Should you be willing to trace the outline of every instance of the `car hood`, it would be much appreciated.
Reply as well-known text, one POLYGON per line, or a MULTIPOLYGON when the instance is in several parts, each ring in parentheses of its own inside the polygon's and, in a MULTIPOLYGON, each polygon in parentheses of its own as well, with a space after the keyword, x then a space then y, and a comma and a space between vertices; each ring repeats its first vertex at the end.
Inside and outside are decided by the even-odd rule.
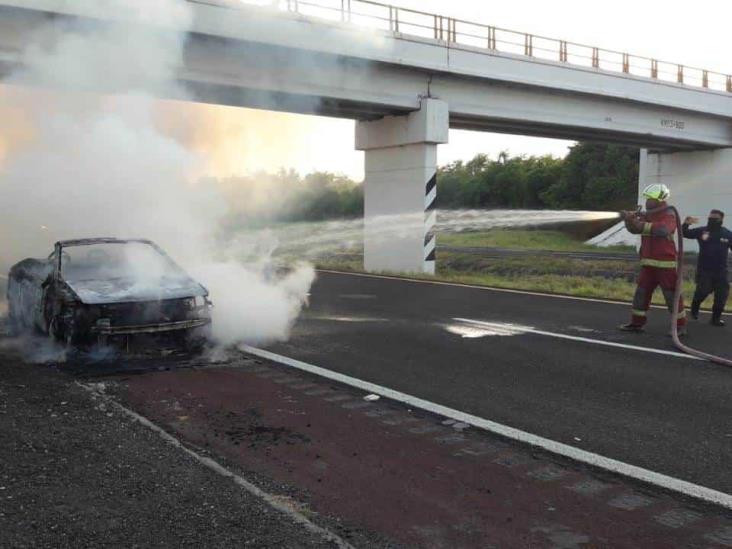
POLYGON ((65 281, 83 303, 92 305, 101 304, 155 301, 204 296, 208 295, 207 290, 201 285, 190 278, 184 277, 164 277, 152 283, 148 281, 142 282, 133 278, 119 278, 100 280, 65 281))

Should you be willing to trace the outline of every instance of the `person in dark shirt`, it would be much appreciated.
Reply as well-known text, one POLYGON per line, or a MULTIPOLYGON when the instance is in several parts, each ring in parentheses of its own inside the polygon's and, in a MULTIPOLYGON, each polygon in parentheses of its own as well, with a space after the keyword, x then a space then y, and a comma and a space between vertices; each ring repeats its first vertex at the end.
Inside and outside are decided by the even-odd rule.
POLYGON ((730 285, 728 281, 727 266, 728 251, 732 245, 732 232, 722 226, 724 215, 722 211, 714 209, 710 211, 707 226, 691 229, 690 225, 698 222, 697 218, 687 217, 683 222, 683 237, 691 239, 696 239, 699 244, 699 252, 696 277, 696 288, 691 307, 691 314, 694 319, 698 319, 700 305, 710 293, 714 292, 714 300, 711 324, 721 327, 725 325, 722 315, 728 298, 730 285))

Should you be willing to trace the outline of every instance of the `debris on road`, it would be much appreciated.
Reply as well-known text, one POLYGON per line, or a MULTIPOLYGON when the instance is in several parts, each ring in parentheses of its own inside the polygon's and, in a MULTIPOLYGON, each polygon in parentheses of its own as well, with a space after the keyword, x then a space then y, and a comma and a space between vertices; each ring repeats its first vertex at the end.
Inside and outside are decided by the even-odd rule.
POLYGON ((117 399, 195 447, 207 449, 243 469, 277 479, 303 494, 311 510, 323 517, 337 517, 338 522, 390 540, 386 545, 453 547, 545 547, 556 541, 556 534, 542 529, 559 520, 566 531, 595 545, 684 547, 701 543, 707 533, 721 531, 730 514, 636 482, 594 470, 475 429, 464 429, 467 424, 421 411, 408 414, 405 407, 384 398, 357 409, 351 403, 366 401, 348 388, 335 388, 332 380, 320 379, 272 364, 268 367, 248 363, 235 367, 161 372, 127 378, 118 385, 117 399), (670 511, 704 517, 673 530, 657 518, 670 511), (578 485, 599 485, 605 490, 577 490, 578 485), (333 400, 335 390, 352 401, 333 400), (184 423, 178 419, 181 414, 188 416, 184 423))
MULTIPOLYGON (((338 546, 310 532, 227 478, 208 469, 146 428, 114 410, 74 383, 72 379, 50 368, 23 363, 19 355, 2 349, 0 353, 0 507, 0 547, 25 547, 62 549, 84 547, 241 547, 329 548, 338 546), (49 412, 64 418, 49 421, 49 412)), ((266 491, 282 494, 282 486, 261 476, 256 483, 266 491)), ((94 390, 110 391, 112 382, 95 384, 94 390)))

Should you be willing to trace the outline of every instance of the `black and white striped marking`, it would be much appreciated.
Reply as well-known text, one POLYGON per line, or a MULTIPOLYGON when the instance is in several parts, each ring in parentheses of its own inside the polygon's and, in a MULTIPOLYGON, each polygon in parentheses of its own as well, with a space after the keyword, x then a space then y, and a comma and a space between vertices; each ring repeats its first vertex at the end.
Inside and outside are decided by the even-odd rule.
POLYGON ((434 272, 434 268, 436 259, 436 237, 434 233, 434 227, 436 223, 436 193, 437 173, 435 171, 427 183, 425 189, 425 223, 424 228, 425 232, 424 245, 424 252, 425 270, 428 272, 434 272))

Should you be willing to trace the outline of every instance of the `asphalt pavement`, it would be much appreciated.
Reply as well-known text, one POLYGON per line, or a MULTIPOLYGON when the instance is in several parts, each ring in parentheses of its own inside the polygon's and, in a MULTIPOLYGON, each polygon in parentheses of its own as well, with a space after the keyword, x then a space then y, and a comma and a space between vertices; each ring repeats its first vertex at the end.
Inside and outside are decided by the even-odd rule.
POLYGON ((602 471, 501 438, 483 430, 385 398, 374 401, 364 391, 267 360, 235 353, 210 366, 149 372, 143 375, 106 377, 108 393, 194 448, 205 448, 221 460, 257 477, 274 479, 291 504, 356 547, 422 547, 439 549, 502 547, 519 549, 601 547, 634 549, 640 547, 686 548, 697 547, 708 549, 732 547, 731 512, 602 471))
MULTIPOLYGON (((732 493, 732 369, 676 355, 668 332, 668 312, 653 308, 645 335, 620 333, 616 327, 629 319, 629 305, 363 275, 320 272, 307 310, 295 326, 290 341, 269 347, 278 353, 403 392, 579 448, 727 493, 732 493)), ((708 325, 705 313, 700 321, 692 324, 687 342, 694 347, 732 357, 731 326, 722 330, 708 325)))
MULTIPOLYGON (((190 547, 327 547, 334 542, 272 507, 272 501, 356 547, 732 547, 729 511, 536 449, 428 411, 386 398, 374 401, 362 390, 237 351, 201 357, 163 354, 140 357, 118 357, 96 362, 43 350, 43 341, 0 338, 0 547, 155 546, 190 547), (132 417, 135 412, 180 441, 177 446, 132 417), (233 481, 232 473, 269 494, 269 501, 233 481), (22 357, 44 361, 44 365, 27 364, 22 357), (211 460, 224 465, 224 473, 210 466, 211 460)), ((288 342, 272 346, 274 351, 557 441, 730 494, 732 371, 678 354, 665 335, 668 312, 654 308, 647 335, 617 333, 615 326, 627 319, 628 305, 363 275, 320 272, 307 308, 288 342)), ((699 322, 692 326, 689 344, 719 352, 727 351, 727 332, 699 322)))
MULTIPOLYGON (((0 324, 0 519, 0 548, 162 547, 291 547, 332 547, 336 545, 275 510, 262 499, 244 490, 232 480, 206 467, 147 428, 98 399, 50 366, 28 364, 23 360, 18 342, 3 337, 3 328, 0 324)), ((279 485, 258 479, 262 489, 280 491, 279 485)))

